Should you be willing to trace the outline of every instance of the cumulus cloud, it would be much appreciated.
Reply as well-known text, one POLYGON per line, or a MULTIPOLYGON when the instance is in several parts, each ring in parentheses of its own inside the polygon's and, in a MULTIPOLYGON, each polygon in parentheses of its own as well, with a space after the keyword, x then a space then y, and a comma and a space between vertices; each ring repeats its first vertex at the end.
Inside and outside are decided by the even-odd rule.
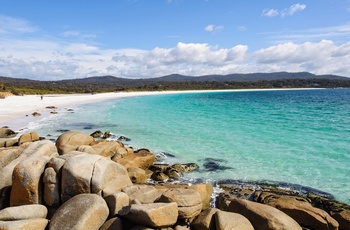
POLYGON ((299 3, 292 5, 288 8, 286 8, 282 10, 275 9, 269 8, 264 9, 262 13, 263 16, 268 17, 274 17, 279 15, 282 17, 291 16, 298 12, 302 11, 306 9, 306 5, 304 4, 299 3))
POLYGON ((6 41, 0 39, 0 62, 1 76, 21 77, 44 80, 53 80, 71 78, 78 78, 92 76, 111 75, 128 78, 141 78, 156 77, 174 73, 196 76, 201 75, 258 72, 291 71, 289 72, 306 71, 318 74, 337 74, 350 77, 350 70, 345 68, 350 61, 350 42, 337 44, 330 40, 323 40, 319 42, 310 42, 298 43, 288 42, 263 48, 249 53, 247 45, 238 45, 228 48, 223 48, 204 43, 185 43, 179 42, 176 46, 169 48, 157 47, 151 50, 129 49, 105 50, 98 47, 79 43, 68 44, 55 41, 6 41))
POLYGON ((207 25, 204 29, 206 32, 219 32, 223 30, 224 28, 224 26, 219 26, 221 25, 217 26, 212 24, 207 25))
MULTIPOLYGON (((348 38, 350 34, 350 26, 346 25, 330 28, 324 28, 316 29, 306 35, 324 34, 328 33, 330 39, 332 35, 345 37, 344 42, 336 41, 331 39, 323 40, 318 39, 312 43, 298 40, 281 41, 276 44, 257 50, 249 52, 248 45, 240 44, 229 47, 222 47, 205 43, 189 43, 179 42, 172 47, 157 47, 149 50, 139 49, 105 49, 95 43, 81 41, 69 42, 58 37, 40 36, 30 36, 31 39, 13 34, 31 33, 35 28, 22 21, 13 24, 18 26, 14 28, 6 28, 7 33, 2 33, 0 37, 0 75, 5 76, 37 79, 42 80, 53 80, 108 75, 127 78, 142 78, 157 77, 175 73, 194 76, 212 74, 287 71, 293 72, 306 71, 318 74, 337 74, 350 77, 350 70, 347 65, 350 61, 350 43, 348 38)), ((297 36, 302 36, 302 31, 297 36)), ((80 34, 72 33, 71 36, 80 34)))

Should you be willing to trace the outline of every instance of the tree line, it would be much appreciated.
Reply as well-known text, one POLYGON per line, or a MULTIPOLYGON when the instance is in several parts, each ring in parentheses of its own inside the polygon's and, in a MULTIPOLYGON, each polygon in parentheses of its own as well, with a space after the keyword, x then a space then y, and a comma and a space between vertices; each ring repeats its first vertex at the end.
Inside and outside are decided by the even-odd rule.
POLYGON ((61 94, 72 93, 96 93, 109 92, 132 91, 155 91, 178 90, 205 90, 228 89, 256 89, 289 88, 350 88, 350 80, 330 79, 297 79, 266 80, 256 81, 188 81, 184 82, 180 81, 161 81, 145 82, 129 84, 105 83, 102 81, 98 82, 70 81, 49 82, 47 81, 16 81, 4 83, 5 82, 0 82, 0 91, 12 93, 16 95, 31 94, 50 94, 57 93, 61 94))

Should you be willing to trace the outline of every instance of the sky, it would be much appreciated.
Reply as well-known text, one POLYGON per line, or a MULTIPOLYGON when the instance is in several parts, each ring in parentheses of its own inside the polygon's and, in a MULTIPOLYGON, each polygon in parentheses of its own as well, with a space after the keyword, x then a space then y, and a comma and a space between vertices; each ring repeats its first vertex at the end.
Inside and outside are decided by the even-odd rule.
POLYGON ((310 72, 316 74, 332 74, 350 77, 350 0, 203 0, 43 0, 0 0, 0 76, 23 78, 38 80, 57 80, 109 75, 126 78, 148 78, 176 74, 195 76, 214 74, 249 73, 260 72, 310 72))

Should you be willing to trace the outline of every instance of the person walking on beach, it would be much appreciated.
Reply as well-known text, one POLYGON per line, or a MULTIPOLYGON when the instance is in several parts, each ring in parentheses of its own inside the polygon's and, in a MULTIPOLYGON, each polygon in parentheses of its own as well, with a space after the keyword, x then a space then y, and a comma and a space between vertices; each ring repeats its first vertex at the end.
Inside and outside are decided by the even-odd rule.
POLYGON ((43 95, 41 95, 41 100, 43 100, 43 95))

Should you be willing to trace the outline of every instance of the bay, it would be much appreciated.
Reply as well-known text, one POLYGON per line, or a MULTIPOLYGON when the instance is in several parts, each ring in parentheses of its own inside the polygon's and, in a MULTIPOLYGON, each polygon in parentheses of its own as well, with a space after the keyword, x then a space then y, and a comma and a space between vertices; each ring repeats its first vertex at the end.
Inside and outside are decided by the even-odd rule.
POLYGON ((211 182, 219 180, 260 181, 285 184, 300 185, 299 189, 310 187, 333 195, 335 199, 350 204, 350 89, 321 89, 319 90, 274 90, 185 93, 178 94, 147 96, 105 101, 94 104, 89 104, 74 108, 74 113, 64 112, 50 116, 37 123, 32 123, 29 128, 37 130, 43 136, 50 134, 47 138, 55 138, 65 130, 73 130, 82 131, 89 134, 96 130, 109 131, 118 136, 122 135, 132 139, 126 143, 136 148, 147 148, 156 154, 164 152, 176 156, 159 158, 162 162, 177 163, 195 162, 200 166, 200 170, 186 175, 184 179, 191 181, 197 180, 211 182))

